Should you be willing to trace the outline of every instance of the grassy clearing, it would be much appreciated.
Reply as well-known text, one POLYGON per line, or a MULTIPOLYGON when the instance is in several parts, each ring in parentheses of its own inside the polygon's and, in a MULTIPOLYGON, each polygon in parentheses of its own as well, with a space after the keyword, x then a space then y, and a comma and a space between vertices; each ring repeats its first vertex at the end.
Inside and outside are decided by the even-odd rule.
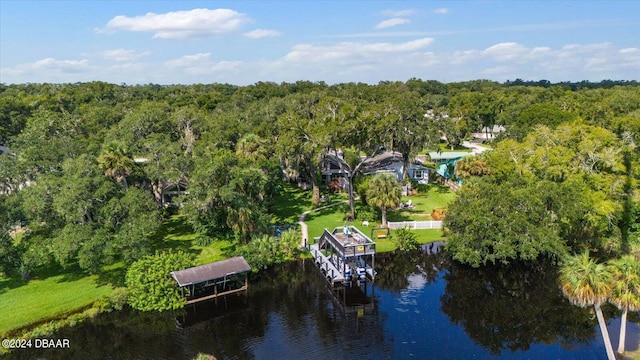
POLYGON ((274 205, 272 211, 274 215, 274 223, 278 224, 297 223, 300 214, 312 208, 311 191, 305 191, 288 184, 282 187, 284 188, 280 195, 275 198, 274 205))
POLYGON ((15 330, 40 322, 71 314, 89 306, 99 298, 111 292, 113 287, 101 281, 99 276, 87 276, 78 269, 73 272, 46 277, 39 277, 26 281, 19 278, 0 278, 0 330, 0 334, 4 335, 15 330))
POLYGON ((456 194, 451 191, 447 187, 433 184, 435 185, 430 185, 428 192, 425 194, 420 194, 412 196, 402 196, 402 202, 407 203, 410 199, 414 207, 413 209, 401 209, 387 212, 389 221, 409 221, 414 220, 418 221, 425 220, 432 220, 430 213, 435 209, 445 207, 446 207, 455 199, 456 194))
POLYGON ((356 225, 353 223, 345 221, 345 214, 348 208, 348 204, 345 203, 309 213, 306 217, 305 220, 308 226, 308 232, 310 239, 321 236, 325 227, 326 229, 332 230, 336 227, 345 225, 356 225))
MULTIPOLYGON (((430 243, 436 241, 441 241, 445 240, 442 233, 441 229, 427 229, 423 230, 411 230, 416 235, 416 239, 419 244, 425 244, 430 243)), ((373 239, 376 243, 376 252, 387 252, 396 250, 397 247, 395 243, 392 238, 388 238, 381 239, 373 239)))
POLYGON ((154 235, 153 239, 157 245, 157 250, 164 250, 169 249, 180 250, 192 254, 195 258, 195 265, 200 265, 228 258, 234 249, 231 241, 224 239, 215 240, 210 246, 200 246, 193 243, 198 234, 196 234, 185 216, 178 215, 174 215, 162 223, 158 232, 154 235))

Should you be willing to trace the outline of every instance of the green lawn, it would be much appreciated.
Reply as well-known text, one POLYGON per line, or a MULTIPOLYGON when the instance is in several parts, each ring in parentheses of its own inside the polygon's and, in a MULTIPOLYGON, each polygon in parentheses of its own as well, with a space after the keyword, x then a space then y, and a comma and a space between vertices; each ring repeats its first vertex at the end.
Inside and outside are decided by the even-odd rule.
MULTIPOLYGON (((34 324, 72 314, 92 305, 98 298, 112 291, 112 283, 122 287, 125 270, 122 262, 106 267, 100 275, 89 276, 79 268, 64 270, 57 268, 39 270, 30 281, 24 281, 20 277, 0 278, 0 335, 34 324)), ((156 242, 156 249, 161 250, 170 248, 183 250, 194 254, 196 266, 202 264, 227 258, 231 248, 231 242, 227 240, 219 240, 206 247, 193 244, 196 235, 184 217, 176 215, 163 222, 157 234, 153 237, 156 242)))
POLYGON ((345 220, 345 214, 348 208, 348 203, 338 205, 309 213, 304 220, 307 223, 308 227, 309 240, 322 235, 324 228, 332 230, 336 227, 346 225, 355 225, 355 223, 347 222, 345 220))
POLYGON ((407 203, 410 199, 415 208, 407 210, 388 211, 388 217, 389 221, 432 220, 430 213, 435 209, 445 207, 446 207, 455 199, 456 194, 446 187, 434 184, 429 187, 427 194, 420 194, 412 196, 402 196, 402 202, 407 203))
POLYGON ((284 188, 280 195, 275 198, 274 205, 272 211, 274 215, 274 223, 278 224, 297 223, 300 215, 305 211, 309 210, 312 206, 311 191, 305 191, 295 187, 289 183, 282 187, 284 188))
POLYGON ((98 276, 87 276, 79 271, 71 273, 32 279, 28 281, 24 281, 19 278, 0 278, 0 329, 0 335, 36 323, 76 312, 90 305, 100 297, 111 292, 112 287, 100 281, 98 276))

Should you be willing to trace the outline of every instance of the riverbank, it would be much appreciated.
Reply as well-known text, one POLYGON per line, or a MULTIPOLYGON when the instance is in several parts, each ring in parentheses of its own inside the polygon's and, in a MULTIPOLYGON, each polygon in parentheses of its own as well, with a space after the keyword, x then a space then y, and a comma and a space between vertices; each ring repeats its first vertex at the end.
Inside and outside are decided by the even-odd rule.
MULTIPOLYGON (((80 269, 42 269, 29 280, 23 280, 18 277, 0 279, 0 316, 3 320, 0 324, 0 335, 5 337, 22 335, 36 325, 56 321, 64 321, 93 307, 96 302, 113 292, 114 287, 123 286, 125 268, 121 263, 107 268, 100 275, 88 275, 80 269)), ((233 244, 227 240, 217 240, 209 246, 195 245, 196 235, 184 217, 174 215, 163 222, 161 229, 154 237, 159 249, 181 249, 196 255, 195 266, 229 257, 233 244)), ((282 194, 273 210, 278 223, 288 223, 299 219, 302 213, 312 209, 309 192, 286 185, 282 194)), ((311 212, 305 220, 308 224, 307 240, 320 235, 325 227, 332 229, 337 226, 344 225, 345 204, 341 204, 311 212)), ((417 239, 420 244, 443 240, 442 231, 436 230, 414 230, 417 239)), ((376 239, 378 252, 388 252, 397 249, 395 244, 390 238, 376 239)), ((375 230, 375 225, 365 226, 358 222, 352 223, 368 234, 375 230)), ((344 198, 336 197, 339 202, 344 198)))

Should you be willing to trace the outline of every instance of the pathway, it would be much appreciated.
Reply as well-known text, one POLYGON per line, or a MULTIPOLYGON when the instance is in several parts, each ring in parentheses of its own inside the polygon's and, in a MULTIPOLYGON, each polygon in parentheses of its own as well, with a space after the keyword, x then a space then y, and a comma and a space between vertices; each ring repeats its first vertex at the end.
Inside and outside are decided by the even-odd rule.
POLYGON ((323 210, 323 209, 335 206, 348 202, 348 200, 344 200, 344 201, 339 202, 328 205, 311 210, 306 211, 301 214, 298 220, 300 225, 302 236, 300 247, 305 247, 305 243, 309 238, 308 233, 308 229, 307 224, 304 222, 305 216, 312 212, 323 210))
POLYGON ((482 152, 490 150, 490 149, 479 145, 468 141, 464 141, 461 145, 472 150, 471 152, 473 156, 474 155, 482 153, 482 152))

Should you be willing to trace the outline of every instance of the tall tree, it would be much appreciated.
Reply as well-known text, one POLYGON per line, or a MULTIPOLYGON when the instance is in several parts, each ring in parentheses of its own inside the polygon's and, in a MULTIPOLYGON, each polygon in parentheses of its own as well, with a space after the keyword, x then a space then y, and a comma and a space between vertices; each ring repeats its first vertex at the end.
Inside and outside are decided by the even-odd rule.
POLYGON ((126 191, 128 189, 127 176, 134 170, 135 162, 124 146, 125 145, 115 142, 110 142, 105 147, 97 160, 100 167, 103 169, 106 176, 114 177, 118 182, 122 181, 126 191))
POLYGON ((446 248, 451 252, 455 260, 477 267, 482 265, 500 263, 507 264, 518 260, 535 261, 541 256, 558 257, 566 253, 566 241, 559 236, 559 225, 568 218, 565 211, 556 203, 556 199, 566 197, 572 188, 559 186, 550 182, 529 183, 517 178, 499 185, 484 176, 463 186, 458 196, 450 206, 443 224, 449 232, 446 248))
MULTIPOLYGON (((325 122, 327 118, 323 116, 319 116, 321 112, 317 107, 323 97, 321 93, 313 92, 309 94, 294 94, 286 97, 288 111, 279 117, 277 123, 281 131, 278 140, 278 152, 288 165, 284 167, 298 169, 298 174, 304 175, 312 184, 313 194, 312 201, 316 204, 320 203, 321 170, 323 159, 332 147, 335 137, 335 129, 325 122)), ((327 100, 326 105, 331 107, 332 103, 327 100)))
POLYGON ((384 105, 383 116, 385 124, 386 143, 389 143, 389 148, 401 153, 403 158, 403 179, 407 179, 408 167, 412 158, 429 143, 433 142, 437 139, 436 128, 436 124, 425 117, 426 110, 423 99, 415 92, 404 89, 402 85, 397 88, 390 87, 389 91, 389 98, 385 100, 384 105))
POLYGON ((613 284, 610 296, 610 302, 622 311, 619 342, 617 352, 622 356, 625 351, 626 329, 628 311, 640 311, 640 263, 633 255, 626 255, 618 259, 613 260, 609 262, 609 269, 612 274, 613 280, 613 284))
POLYGON ((367 202, 381 209, 381 214, 382 216, 381 223, 382 228, 387 226, 387 216, 386 212, 388 208, 394 208, 400 205, 401 197, 401 190, 395 176, 387 174, 378 174, 373 176, 369 183, 369 187, 367 191, 367 202))
POLYGON ((615 360, 616 358, 613 351, 611 342, 601 308, 601 305, 606 302, 611 293, 611 282, 612 278, 611 274, 605 265, 597 263, 589 257, 589 252, 586 251, 581 254, 567 257, 564 262, 560 270, 559 281, 563 293, 569 300, 573 304, 581 307, 594 306, 596 314, 605 345, 607 356, 609 360, 615 360))

